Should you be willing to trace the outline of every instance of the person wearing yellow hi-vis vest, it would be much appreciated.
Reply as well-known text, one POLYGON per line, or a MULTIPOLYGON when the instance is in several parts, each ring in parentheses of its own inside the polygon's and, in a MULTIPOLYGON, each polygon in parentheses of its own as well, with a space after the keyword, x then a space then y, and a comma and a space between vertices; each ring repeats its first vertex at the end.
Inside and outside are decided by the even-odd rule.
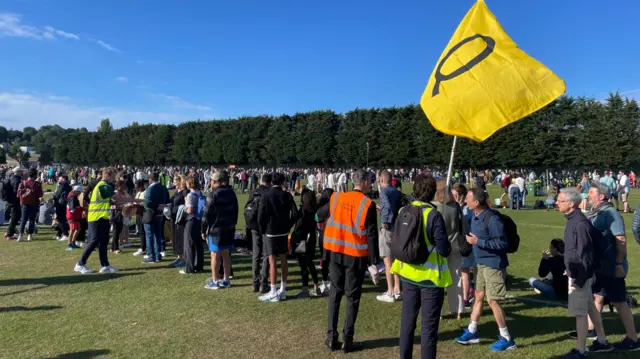
POLYGON ((111 168, 105 168, 102 172, 102 178, 95 186, 90 195, 90 200, 87 213, 88 227, 88 242, 85 247, 81 257, 75 266, 74 271, 83 274, 88 274, 94 272, 86 266, 86 262, 93 251, 97 248, 99 253, 101 266, 100 273, 114 273, 119 270, 109 264, 107 253, 107 249, 109 241, 110 223, 110 208, 112 203, 120 204, 136 202, 134 203, 141 203, 141 201, 132 199, 115 193, 113 186, 115 179, 115 171, 111 168))
POLYGON ((448 239, 444 219, 434 206, 430 204, 436 194, 436 182, 433 176, 421 174, 416 177, 414 184, 414 193, 415 199, 411 205, 422 207, 423 214, 422 225, 427 246, 430 253, 426 262, 422 264, 410 264, 395 260, 391 268, 391 273, 399 275, 403 284, 403 302, 401 318, 400 343, 400 358, 412 358, 414 336, 418 312, 422 311, 421 344, 422 358, 436 358, 437 350, 437 337, 441 312, 444 300, 445 288, 452 285, 452 279, 447 263, 447 258, 451 251, 451 245, 448 239))

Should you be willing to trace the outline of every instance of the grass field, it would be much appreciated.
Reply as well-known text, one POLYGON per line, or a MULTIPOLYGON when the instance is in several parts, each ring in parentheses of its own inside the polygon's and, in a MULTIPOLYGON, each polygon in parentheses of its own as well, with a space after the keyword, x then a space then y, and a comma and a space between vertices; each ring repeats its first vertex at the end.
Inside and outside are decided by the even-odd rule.
MULTIPOLYGON (((184 276, 175 269, 166 268, 167 262, 157 265, 142 265, 141 258, 130 255, 137 248, 129 248, 121 255, 110 255, 111 264, 121 269, 120 273, 107 275, 95 274, 82 276, 72 272, 80 251, 64 251, 65 244, 51 240, 53 232, 42 227, 36 240, 28 243, 0 241, 0 358, 279 358, 323 358, 342 357, 343 353, 325 354, 323 345, 327 318, 327 299, 290 300, 275 304, 261 303, 251 291, 250 257, 233 255, 235 277, 229 290, 210 291, 203 289, 207 274, 184 276)), ((555 211, 514 211, 510 213, 518 225, 522 240, 519 252, 510 257, 510 294, 516 297, 504 304, 510 332, 517 342, 518 350, 498 355, 489 352, 489 345, 495 341, 498 331, 487 306, 478 328, 483 339, 480 345, 465 348, 452 341, 468 323, 468 312, 462 321, 446 320, 440 324, 439 358, 546 358, 568 352, 575 345, 565 334, 575 328, 575 320, 568 316, 567 309, 533 302, 535 295, 525 280, 536 275, 541 252, 547 248, 550 239, 562 236, 565 219, 555 211)), ((393 358, 399 356, 398 343, 401 303, 388 304, 376 301, 375 296, 386 289, 384 282, 376 289, 367 279, 356 326, 356 340, 365 342, 365 350, 348 355, 354 358, 393 358)), ((631 237, 631 215, 624 215, 628 234, 630 270, 627 281, 629 290, 637 296, 640 285, 640 269, 634 265, 640 258, 640 248, 631 237)), ((605 327, 612 342, 622 339, 624 331, 616 314, 604 313, 605 327)), ((300 291, 299 266, 290 267, 289 296, 300 291)), ((91 269, 100 269, 96 252, 87 263, 91 269)), ((632 206, 640 202, 640 191, 633 190, 631 198, 632 206)), ((615 353, 605 356, 609 358, 640 357, 615 353)), ((419 332, 413 355, 419 359, 419 332)), ((491 198, 498 195, 499 188, 490 187, 491 198)), ((239 195, 240 204, 245 204, 247 196, 239 195)))

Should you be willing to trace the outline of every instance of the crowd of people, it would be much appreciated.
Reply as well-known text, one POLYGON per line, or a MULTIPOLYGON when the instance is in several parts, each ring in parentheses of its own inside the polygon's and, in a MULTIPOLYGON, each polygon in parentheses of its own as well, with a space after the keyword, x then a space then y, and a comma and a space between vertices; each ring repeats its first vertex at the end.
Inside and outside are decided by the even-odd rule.
MULTIPOLYGON (((67 242, 66 250, 83 250, 73 270, 81 274, 93 273, 86 262, 97 249, 101 274, 119 271, 109 263, 109 241, 113 256, 130 246, 134 229, 141 246, 133 255, 142 256, 145 264, 160 263, 168 257, 175 257, 168 265, 187 275, 205 272, 205 248, 210 252, 211 277, 205 288, 211 290, 231 289, 233 276, 231 251, 240 245, 252 258, 252 288, 261 302, 274 303, 287 300, 289 260, 294 255, 301 270, 302 291, 295 297, 328 296, 328 322, 325 344, 327 351, 342 350, 347 353, 363 347, 354 338, 363 284, 367 276, 375 283, 386 278, 386 290, 375 298, 382 303, 402 302, 400 341, 400 358, 411 358, 418 313, 421 312, 421 358, 436 358, 439 322, 444 318, 461 318, 466 308, 471 309, 470 323, 455 341, 466 346, 481 343, 478 325, 485 301, 489 305, 499 332, 498 340, 489 348, 496 353, 516 349, 515 333, 510 333, 501 302, 506 298, 509 255, 518 249, 511 218, 493 208, 485 186, 495 180, 491 171, 468 174, 457 170, 450 187, 440 172, 417 170, 363 170, 237 169, 145 168, 64 169, 52 168, 11 169, 2 184, 2 196, 9 217, 5 240, 32 241, 37 217, 50 210, 55 218, 56 239, 67 242), (239 205, 237 193, 251 193, 243 206, 246 228, 238 228, 239 205), (341 341, 338 329, 340 306, 344 296, 347 307, 341 341), (57 183, 50 200, 44 201, 43 183, 57 183), (173 254, 166 254, 165 223, 169 225, 173 254), (409 197, 402 193, 402 182, 414 184, 409 197), (320 255, 319 266, 314 265, 318 248, 320 255), (471 179, 475 185, 468 189, 464 183, 471 179)), ((530 279, 531 287, 551 299, 568 301, 569 314, 576 317, 576 331, 569 334, 578 344, 565 358, 585 358, 588 352, 640 349, 624 280, 628 267, 625 228, 620 213, 611 202, 619 192, 626 213, 628 194, 633 181, 621 171, 616 182, 608 171, 602 178, 595 173, 583 176, 577 188, 569 181, 558 187, 557 208, 568 218, 564 238, 552 240, 541 260, 537 278, 530 279), (627 332, 624 340, 613 345, 608 342, 600 315, 606 297, 615 307, 627 332), (587 338, 594 342, 587 347, 587 338)), ((497 174, 507 193, 520 201, 525 172, 497 174)), ((634 233, 640 234, 640 211, 634 220, 634 233)), ((533 173, 528 179, 540 180, 533 173)))

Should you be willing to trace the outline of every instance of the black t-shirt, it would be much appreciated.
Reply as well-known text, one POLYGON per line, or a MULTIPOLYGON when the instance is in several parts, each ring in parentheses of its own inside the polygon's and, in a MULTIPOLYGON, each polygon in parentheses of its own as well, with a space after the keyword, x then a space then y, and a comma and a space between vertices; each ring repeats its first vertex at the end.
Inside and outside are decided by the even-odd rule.
POLYGON ((545 260, 541 260, 538 271, 538 275, 541 277, 546 277, 550 272, 553 277, 552 282, 552 286, 556 295, 565 301, 568 299, 568 277, 564 275, 565 269, 564 256, 555 256, 545 260))

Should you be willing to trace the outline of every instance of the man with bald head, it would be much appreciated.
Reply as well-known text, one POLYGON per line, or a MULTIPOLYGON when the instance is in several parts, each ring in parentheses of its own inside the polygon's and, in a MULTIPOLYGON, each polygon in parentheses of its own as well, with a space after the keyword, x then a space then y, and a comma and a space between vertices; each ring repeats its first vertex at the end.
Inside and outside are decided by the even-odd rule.
POLYGON ((390 245, 392 240, 392 232, 401 204, 401 195, 399 191, 392 186, 392 174, 385 170, 381 172, 379 179, 380 191, 380 217, 381 225, 379 239, 379 250, 385 266, 387 283, 388 287, 386 292, 381 295, 377 296, 377 300, 384 302, 392 303, 397 300, 401 300, 400 279, 398 275, 392 275, 390 270, 393 262, 391 255, 390 245))

